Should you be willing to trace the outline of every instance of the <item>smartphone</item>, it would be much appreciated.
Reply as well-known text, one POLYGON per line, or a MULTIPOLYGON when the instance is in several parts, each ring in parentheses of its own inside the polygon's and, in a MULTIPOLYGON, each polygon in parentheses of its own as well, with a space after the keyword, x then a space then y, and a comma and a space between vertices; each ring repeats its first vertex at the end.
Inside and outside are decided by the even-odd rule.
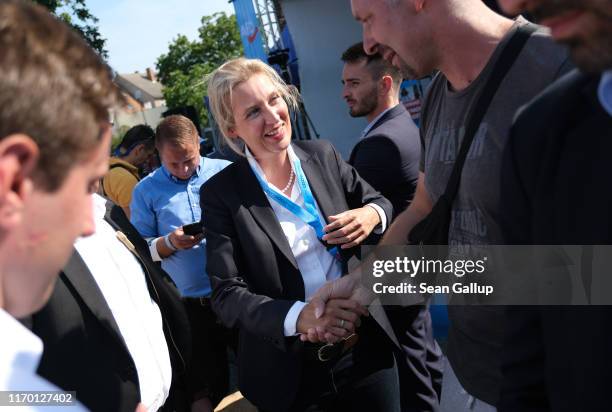
POLYGON ((195 236, 203 233, 205 231, 201 222, 195 222, 190 224, 185 225, 182 227, 183 231, 186 235, 195 236))

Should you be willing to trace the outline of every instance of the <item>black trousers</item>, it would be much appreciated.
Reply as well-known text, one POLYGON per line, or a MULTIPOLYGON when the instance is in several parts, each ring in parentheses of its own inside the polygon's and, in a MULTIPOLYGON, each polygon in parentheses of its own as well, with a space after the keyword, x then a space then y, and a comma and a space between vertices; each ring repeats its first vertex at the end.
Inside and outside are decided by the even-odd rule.
POLYGON ((433 337, 433 328, 428 305, 403 307, 397 306, 386 306, 385 311, 401 346, 401 350, 395 348, 399 374, 402 412, 438 411, 441 394, 442 378, 444 366, 442 351, 433 337))
POLYGON ((229 384, 229 369, 227 353, 228 345, 232 346, 233 333, 220 324, 210 306, 208 298, 183 298, 192 331, 192 361, 189 367, 189 380, 188 384, 190 391, 196 398, 209 397, 214 407, 228 394, 229 384))
POLYGON ((359 341, 355 346, 336 361, 322 362, 305 353, 300 388, 291 411, 323 412, 354 411, 400 412, 399 381, 396 362, 393 353, 393 345, 375 321, 370 318, 362 318, 362 326, 358 329, 359 341))

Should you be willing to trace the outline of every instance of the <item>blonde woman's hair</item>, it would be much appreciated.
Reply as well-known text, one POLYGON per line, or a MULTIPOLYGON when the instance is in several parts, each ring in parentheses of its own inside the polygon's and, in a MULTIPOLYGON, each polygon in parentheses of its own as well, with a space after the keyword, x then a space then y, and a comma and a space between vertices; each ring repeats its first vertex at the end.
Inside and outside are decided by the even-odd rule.
POLYGON ((250 79, 254 75, 263 73, 272 83, 286 102, 289 108, 295 112, 299 111, 299 104, 300 96, 295 86, 287 85, 273 68, 257 59, 240 58, 230 60, 220 66, 207 77, 209 104, 215 120, 223 136, 223 141, 233 150, 240 154, 244 153, 241 149, 228 135, 231 128, 235 127, 235 121, 232 108, 232 95, 235 88, 242 83, 250 79))

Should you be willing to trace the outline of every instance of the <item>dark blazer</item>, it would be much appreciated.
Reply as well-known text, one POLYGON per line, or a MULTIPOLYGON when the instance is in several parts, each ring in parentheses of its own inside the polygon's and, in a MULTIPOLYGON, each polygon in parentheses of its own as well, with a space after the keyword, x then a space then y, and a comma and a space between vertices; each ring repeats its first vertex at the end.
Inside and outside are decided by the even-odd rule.
MULTIPOLYGON (((60 276, 54 291, 47 305, 32 317, 32 330, 44 341, 44 351, 38 370, 39 374, 65 390, 75 390, 77 399, 93 411, 118 411, 133 412, 140 401, 139 383, 136 368, 110 309, 87 266, 75 250, 60 276)), ((107 212, 106 220, 117 229, 121 229, 135 247, 136 255, 143 268, 149 292, 161 311, 166 339, 170 355, 173 379, 170 394, 164 408, 170 410, 188 410, 187 399, 184 387, 184 376, 191 354, 189 325, 186 314, 176 291, 164 280, 165 275, 151 260, 147 244, 129 222, 120 208, 115 206, 107 212)))
MULTIPOLYGON (((301 361, 300 352, 302 345, 298 338, 284 338, 284 318, 294 302, 306 299, 303 280, 290 247, 274 212, 247 161, 243 158, 224 169, 204 184, 201 189, 201 203, 207 235, 207 270, 212 282, 212 307, 226 327, 239 327, 239 386, 242 393, 258 407, 271 410, 286 409, 295 398, 300 382, 301 361)), ((373 202, 382 207, 388 217, 392 215, 391 204, 362 179, 352 167, 345 163, 331 145, 325 141, 302 141, 293 143, 294 152, 301 160, 303 170, 322 213, 326 217, 373 202)), ((341 251, 342 260, 347 261, 359 248, 341 251)))
MULTIPOLYGON (((352 150, 349 162, 367 182, 392 202, 396 216, 408 207, 413 198, 418 178, 421 147, 419 132, 411 117, 402 104, 398 104, 383 115, 352 150)), ((394 331, 402 347, 402 351, 397 353, 401 390, 402 411, 434 411, 438 409, 443 370, 442 353, 434 339, 431 317, 427 305, 403 307, 387 307, 386 311, 394 331)), ((376 243, 380 240, 380 236, 372 235, 367 241, 376 243)))
POLYGON ((354 147, 349 158, 349 163, 358 171, 359 175, 376 189, 392 203, 395 215, 399 214, 409 205, 413 198, 418 178, 421 147, 419 132, 411 117, 402 104, 398 104, 383 115, 354 147))
MULTIPOLYGON (((612 171, 609 159, 612 148, 612 118, 601 106, 596 93, 599 76, 590 76, 574 71, 557 81, 520 113, 513 127, 502 170, 502 216, 507 242, 512 244, 611 245, 612 241, 612 171)), ((595 307, 543 307, 509 308, 507 319, 507 338, 503 351, 503 383, 499 411, 593 411, 609 409, 609 384, 612 380, 612 310, 609 306, 595 307)))

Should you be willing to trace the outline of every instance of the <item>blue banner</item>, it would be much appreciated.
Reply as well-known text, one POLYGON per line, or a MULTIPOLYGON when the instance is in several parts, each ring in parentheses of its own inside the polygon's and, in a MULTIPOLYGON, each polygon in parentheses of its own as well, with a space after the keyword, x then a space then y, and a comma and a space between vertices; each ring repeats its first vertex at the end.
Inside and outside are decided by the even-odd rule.
POLYGON ((236 15, 238 25, 244 49, 245 56, 249 58, 257 58, 267 63, 267 55, 264 49, 260 24, 257 18, 252 0, 234 0, 233 3, 236 15))

